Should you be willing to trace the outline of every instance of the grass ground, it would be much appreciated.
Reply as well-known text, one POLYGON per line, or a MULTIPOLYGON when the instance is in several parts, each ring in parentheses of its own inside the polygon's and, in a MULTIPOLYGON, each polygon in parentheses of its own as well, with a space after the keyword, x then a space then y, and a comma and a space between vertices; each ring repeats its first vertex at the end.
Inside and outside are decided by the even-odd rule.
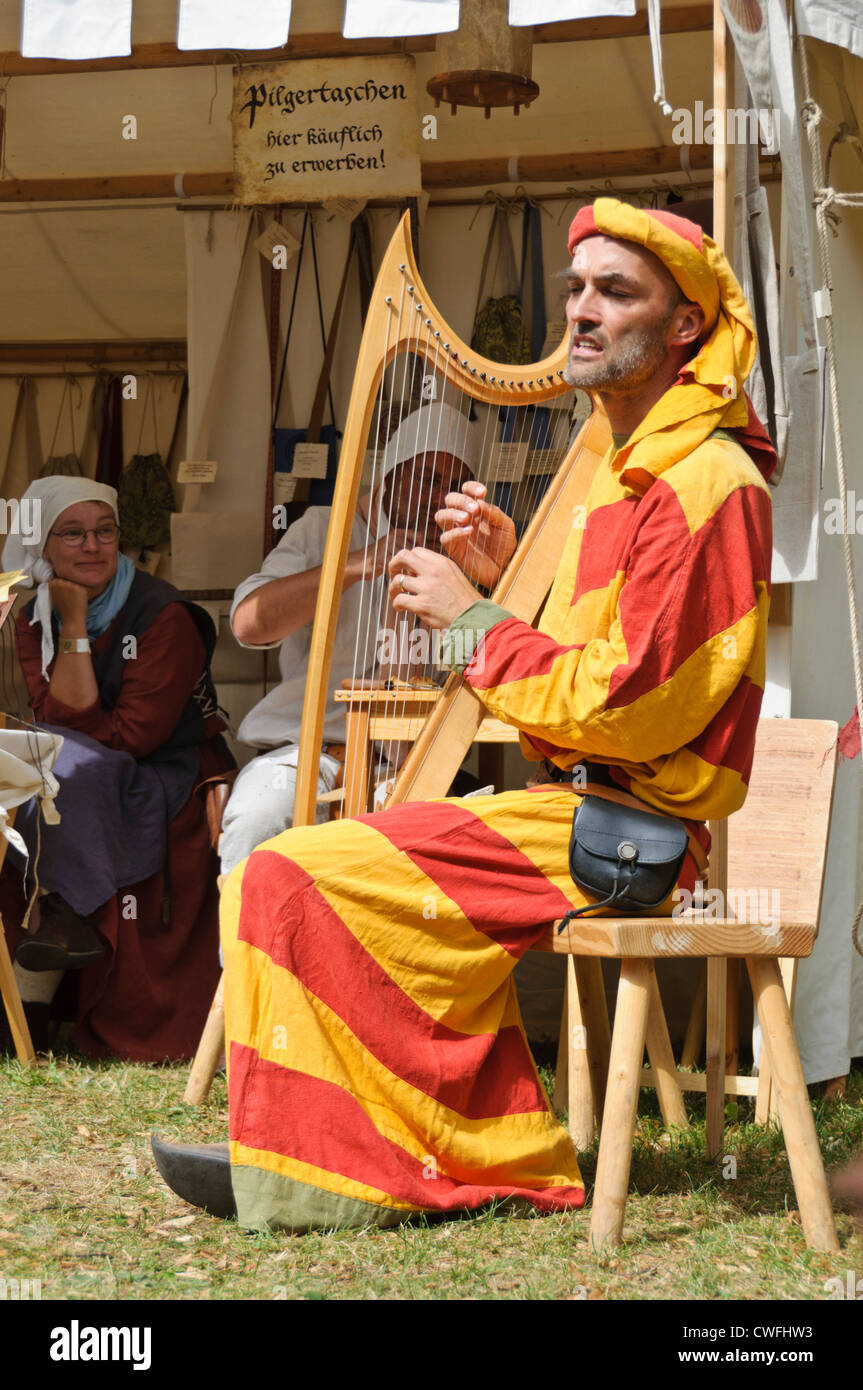
MULTIPOLYGON (((363 1299, 820 1300, 829 1297, 824 1283, 833 1276, 863 1278, 863 1229, 846 1213, 837 1216, 842 1251, 837 1257, 814 1253, 805 1246, 781 1136, 748 1122, 747 1100, 727 1126, 724 1162, 707 1162, 704 1151, 703 1100, 694 1100, 692 1129, 664 1135, 653 1096, 643 1091, 623 1247, 611 1255, 595 1256, 588 1241, 589 1207, 577 1215, 531 1218, 497 1215, 422 1224, 390 1232, 353 1232, 302 1236, 246 1234, 235 1225, 197 1213, 163 1187, 148 1150, 151 1130, 193 1142, 225 1138, 227 1125, 225 1081, 219 1076, 207 1106, 194 1110, 180 1103, 187 1068, 108 1063, 101 1066, 61 1057, 28 1071, 9 1060, 0 1062, 0 1280, 39 1280, 43 1299, 83 1300, 118 1299, 363 1299)), ((816 1123, 829 1174, 863 1147, 863 1071, 856 1071, 843 1102, 816 1105, 816 1123)), ((590 1193, 596 1161, 595 1149, 582 1157, 583 1173, 590 1193)))

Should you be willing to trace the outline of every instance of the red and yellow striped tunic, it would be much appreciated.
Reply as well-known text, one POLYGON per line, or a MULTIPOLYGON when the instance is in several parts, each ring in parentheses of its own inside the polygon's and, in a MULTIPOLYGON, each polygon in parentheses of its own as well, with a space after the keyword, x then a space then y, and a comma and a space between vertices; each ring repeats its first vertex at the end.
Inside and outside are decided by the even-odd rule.
POLYGON ((614 450, 598 469, 584 507, 576 516, 538 631, 500 611, 501 620, 488 631, 465 675, 491 713, 519 727, 524 751, 529 758, 547 757, 566 770, 585 760, 611 765, 613 780, 656 809, 696 822, 729 815, 744 802, 764 684, 771 551, 771 504, 767 485, 747 453, 732 436, 719 431, 671 466, 627 469, 623 454, 614 450))

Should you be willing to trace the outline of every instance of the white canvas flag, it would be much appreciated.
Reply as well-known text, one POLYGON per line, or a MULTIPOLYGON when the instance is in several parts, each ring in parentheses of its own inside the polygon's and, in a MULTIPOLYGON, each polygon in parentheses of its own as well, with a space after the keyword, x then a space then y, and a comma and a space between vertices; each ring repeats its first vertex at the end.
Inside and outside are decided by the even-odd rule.
POLYGON ((287 42, 291 15, 291 0, 179 0, 177 48, 181 50, 220 48, 247 50, 281 47, 287 42))
POLYGON ((103 58, 130 54, 132 0, 23 0, 21 51, 22 56, 77 60, 103 58))
POLYGON ((511 26, 530 25, 576 19, 587 19, 608 16, 633 16, 637 10, 635 0, 509 0, 509 22, 511 26))
POLYGON ((796 0, 795 8, 799 32, 845 48, 858 57, 863 57, 863 7, 860 0, 796 0))
POLYGON ((346 0, 342 35, 347 38, 380 37, 402 37, 455 31, 459 24, 459 0, 346 0))

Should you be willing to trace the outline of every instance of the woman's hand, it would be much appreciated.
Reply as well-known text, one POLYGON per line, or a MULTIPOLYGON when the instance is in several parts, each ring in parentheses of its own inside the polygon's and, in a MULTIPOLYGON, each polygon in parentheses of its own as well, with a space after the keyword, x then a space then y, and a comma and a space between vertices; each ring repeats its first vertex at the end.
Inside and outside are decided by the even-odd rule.
POLYGON ((436 513, 435 519, 441 531, 440 542, 445 552, 462 570, 471 581, 488 589, 493 588, 516 548, 516 535, 513 521, 499 508, 485 501, 488 489, 477 481, 464 481, 460 492, 447 494, 444 508, 436 513))
POLYGON ((87 590, 81 585, 69 580, 55 578, 49 580, 49 590, 53 607, 57 609, 59 614, 63 633, 68 636, 86 636, 86 625, 89 596, 87 590))
POLYGON ((389 588, 390 599, 394 610, 416 613, 431 629, 445 629, 463 612, 483 596, 470 585, 461 569, 446 556, 424 548, 416 548, 411 550, 400 550, 391 561, 388 568, 393 578, 389 588))

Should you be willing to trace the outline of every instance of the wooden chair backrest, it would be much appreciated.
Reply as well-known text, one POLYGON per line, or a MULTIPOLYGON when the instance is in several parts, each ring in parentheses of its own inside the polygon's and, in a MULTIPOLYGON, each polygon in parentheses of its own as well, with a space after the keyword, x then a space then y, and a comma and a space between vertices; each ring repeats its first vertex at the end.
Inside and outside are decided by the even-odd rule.
MULTIPOLYGON (((770 890, 779 890, 779 913, 784 921, 808 923, 817 929, 824 875, 837 755, 838 726, 834 721, 802 719, 766 718, 759 720, 749 793, 743 807, 728 819, 728 888, 731 909, 741 894, 767 893, 767 908, 771 908, 770 890)), ((735 915, 743 918, 742 903, 735 915)), ((758 920, 750 913, 748 920, 758 920)))

